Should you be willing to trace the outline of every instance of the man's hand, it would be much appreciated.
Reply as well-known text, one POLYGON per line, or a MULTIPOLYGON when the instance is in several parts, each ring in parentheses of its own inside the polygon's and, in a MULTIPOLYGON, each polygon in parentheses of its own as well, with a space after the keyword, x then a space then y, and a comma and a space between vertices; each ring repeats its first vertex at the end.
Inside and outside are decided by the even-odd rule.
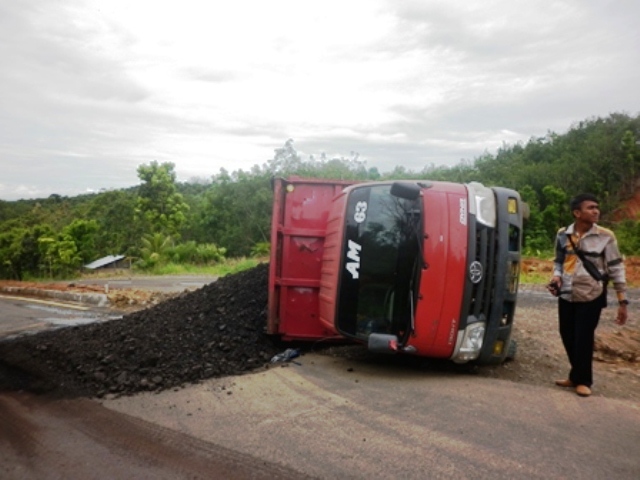
POLYGON ((628 318, 627 305, 623 304, 619 306, 617 314, 615 323, 619 325, 625 325, 628 318))
POLYGON ((562 281, 561 277, 557 276, 553 276, 551 280, 547 286, 548 291, 553 295, 557 297, 560 293, 560 290, 562 285, 562 281))

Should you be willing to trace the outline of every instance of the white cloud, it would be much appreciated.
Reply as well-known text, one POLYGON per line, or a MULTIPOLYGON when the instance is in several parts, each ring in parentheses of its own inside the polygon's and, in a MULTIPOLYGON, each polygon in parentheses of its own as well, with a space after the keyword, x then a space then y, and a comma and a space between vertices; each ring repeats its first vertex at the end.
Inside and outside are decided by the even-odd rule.
POLYGON ((447 164, 475 157, 509 143, 568 128, 574 121, 622 110, 635 115, 640 109, 637 21, 640 5, 629 0, 615 2, 567 0, 538 4, 521 1, 495 0, 479 3, 463 1, 328 1, 312 4, 292 0, 219 2, 102 0, 47 2, 43 0, 27 0, 0 6, 0 136, 1 199, 14 199, 23 195, 76 194, 89 189, 118 188, 137 184, 136 166, 154 160, 175 162, 179 178, 208 177, 223 167, 232 170, 263 163, 288 138, 294 138, 300 152, 317 154, 322 151, 345 155, 355 150, 372 166, 386 172, 398 164, 417 170, 430 163, 447 164))

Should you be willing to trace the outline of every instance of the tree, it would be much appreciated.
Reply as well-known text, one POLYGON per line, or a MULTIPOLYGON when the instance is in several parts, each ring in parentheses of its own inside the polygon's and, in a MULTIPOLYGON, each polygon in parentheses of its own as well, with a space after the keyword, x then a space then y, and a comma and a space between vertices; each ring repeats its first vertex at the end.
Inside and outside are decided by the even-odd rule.
POLYGON ((186 219, 185 215, 189 207, 184 201, 183 197, 176 189, 175 164, 168 162, 160 164, 154 161, 147 165, 139 166, 137 172, 142 184, 139 189, 138 194, 136 212, 137 219, 143 221, 149 232, 156 233, 162 233, 178 239, 181 227, 186 219))
POLYGON ((299 171, 302 164, 302 160, 300 156, 293 146, 293 139, 288 139, 282 147, 275 149, 273 159, 270 160, 267 167, 272 175, 289 175, 295 171, 299 171))
POLYGON ((625 190, 628 194, 633 195, 635 188, 636 177, 640 174, 640 149, 635 136, 631 130, 625 131, 621 141, 623 154, 623 166, 627 172, 627 176, 625 179, 625 190))
POLYGON ((3 278, 13 278, 19 280, 23 280, 27 275, 37 276, 41 271, 43 259, 43 252, 39 240, 42 237, 52 237, 56 234, 48 224, 41 224, 29 228, 23 226, 15 225, 11 228, 8 228, 0 234, 0 276, 3 278))
POLYGON ((23 228, 15 228, 0 234, 0 274, 3 278, 7 278, 19 280, 23 280, 23 274, 25 269, 24 260, 23 240, 27 233, 27 229, 23 228))
POLYGON ((243 256, 250 255, 252 248, 259 242, 268 242, 270 237, 270 224, 273 194, 271 186, 271 175, 265 172, 259 173, 234 172, 233 176, 225 176, 221 182, 216 181, 210 190, 204 197, 200 210, 201 214, 199 231, 204 235, 198 239, 200 243, 212 243, 224 247, 230 256, 243 256))
POLYGON ((92 220, 76 219, 70 224, 63 228, 61 237, 66 241, 74 244, 77 255, 83 263, 88 263, 94 260, 97 256, 96 247, 96 237, 100 230, 97 220, 92 220))
POLYGON ((137 202, 136 192, 119 190, 120 191, 110 191, 99 194, 92 198, 88 204, 86 216, 98 222, 100 229, 100 234, 95 237, 95 248, 98 255, 117 254, 133 254, 137 247, 144 232, 143 222, 134 221, 137 202))
POLYGON ((247 171, 231 171, 223 169, 209 181, 198 179, 188 183, 177 183, 173 164, 152 162, 137 169, 141 185, 128 189, 68 197, 52 194, 48 198, 0 202, 0 276, 15 278, 41 274, 45 263, 47 272, 57 274, 78 264, 108 254, 140 255, 143 235, 157 233, 180 241, 173 250, 174 258, 213 258, 225 249, 231 257, 266 251, 269 242, 272 201, 271 178, 275 175, 355 180, 425 179, 458 182, 480 181, 488 186, 499 185, 518 190, 531 207, 531 218, 525 225, 523 234, 528 249, 544 251, 551 244, 557 229, 571 221, 566 202, 568 196, 583 192, 596 193, 601 203, 603 225, 621 230, 621 246, 627 254, 637 253, 640 243, 636 241, 638 218, 626 222, 610 213, 623 210, 621 202, 633 195, 640 176, 640 117, 614 113, 605 118, 592 118, 573 124, 565 134, 550 133, 513 145, 502 145, 495 154, 485 153, 472 160, 464 159, 454 166, 425 165, 421 171, 412 171, 399 164, 390 172, 380 172, 374 167, 370 169, 355 151, 343 156, 322 153, 305 157, 296 151, 293 140, 289 139, 275 151, 272 159, 247 171))
POLYGON ((148 234, 142 237, 141 259, 139 265, 141 267, 147 269, 163 263, 169 258, 167 257, 169 250, 173 245, 173 240, 170 236, 166 236, 161 233, 156 233, 152 234, 148 234))
POLYGON ((541 213, 542 219, 542 228, 548 239, 554 238, 559 227, 572 221, 569 210, 568 203, 568 195, 560 188, 549 185, 543 188, 543 193, 545 206, 541 213))
POLYGON ((61 236, 42 236, 38 239, 41 255, 45 262, 43 267, 48 273, 50 277, 65 276, 77 269, 81 265, 82 259, 78 252, 77 246, 73 240, 67 236, 59 235, 61 236))
POLYGON ((543 226, 542 215, 537 195, 532 186, 526 185, 519 192, 523 201, 527 203, 529 207, 529 218, 524 224, 524 237, 523 246, 527 252, 534 254, 541 251, 549 250, 551 245, 543 226))

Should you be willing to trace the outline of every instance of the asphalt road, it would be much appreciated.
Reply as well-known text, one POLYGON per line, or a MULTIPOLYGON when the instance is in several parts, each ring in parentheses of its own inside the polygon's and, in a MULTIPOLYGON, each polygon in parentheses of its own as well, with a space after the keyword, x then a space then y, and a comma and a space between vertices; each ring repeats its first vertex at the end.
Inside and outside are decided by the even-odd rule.
POLYGON ((300 473, 203 441, 177 431, 168 429, 107 409, 88 399, 72 400, 54 400, 18 392, 0 394, 0 476, 3 480, 46 479, 84 480, 99 479, 117 480, 142 479, 166 480, 187 479, 226 479, 281 480, 301 479, 300 473))
POLYGON ((119 316, 114 314, 107 309, 59 302, 52 299, 38 299, 6 295, 0 295, 0 339, 8 339, 16 336, 35 333, 42 330, 67 326, 78 325, 99 321, 105 321, 119 316))
MULTIPOLYGON (((68 400, 45 404, 37 397, 0 398, 13 412, 1 422, 0 453, 6 478, 26 478, 23 474, 36 472, 29 478, 121 478, 146 472, 160 478, 197 478, 216 477, 213 466, 222 465, 223 471, 235 471, 235 478, 266 478, 273 472, 281 472, 282 478, 306 475, 326 479, 529 478, 640 479, 640 407, 636 402, 595 396, 585 399, 568 390, 522 384, 429 368, 428 364, 410 367, 387 357, 348 357, 314 353, 298 358, 298 364, 279 365, 254 374, 216 379, 170 391, 94 401, 68 400), (147 451, 153 443, 166 446, 152 454, 147 451), (233 470, 234 462, 256 467, 233 470), (184 458, 193 458, 199 467, 185 465, 184 458), (233 455, 230 464, 224 463, 230 451, 233 455), (92 423, 95 417, 104 418, 102 423, 92 423), (162 466, 153 467, 162 458, 162 466)), ((0 300, 0 318, 4 324, 14 310, 26 312, 25 320, 33 325, 50 322, 52 312, 71 318, 79 313, 50 305, 26 306, 17 300, 0 300)), ((521 293, 537 303, 536 293, 521 293)), ((79 315, 84 318, 94 312, 83 310, 79 315)))
MULTIPOLYGON (((0 339, 9 338, 21 334, 28 334, 47 329, 107 320, 121 316, 105 308, 58 301, 54 298, 30 298, 0 293, 0 339)), ((191 276, 141 277, 137 276, 132 278, 121 277, 109 279, 99 279, 79 280, 72 282, 79 285, 86 284, 103 286, 106 288, 129 288, 143 290, 149 290, 168 293, 196 289, 214 281, 218 277, 206 276, 191 276)))
POLYGON ((273 462, 318 478, 388 479, 483 478, 498 479, 533 478, 640 479, 640 407, 635 403, 603 398, 579 398, 574 392, 551 387, 539 387, 421 368, 407 368, 405 364, 379 359, 350 359, 313 354, 299 358, 301 364, 238 377, 217 379, 160 395, 146 394, 102 402, 106 407, 266 461, 273 462))

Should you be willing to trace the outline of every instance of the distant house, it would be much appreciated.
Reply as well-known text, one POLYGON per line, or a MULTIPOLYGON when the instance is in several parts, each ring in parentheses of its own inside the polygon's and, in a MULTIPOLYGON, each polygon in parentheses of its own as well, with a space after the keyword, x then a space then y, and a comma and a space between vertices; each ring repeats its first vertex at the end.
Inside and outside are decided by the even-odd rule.
POLYGON ((123 255, 110 255, 85 265, 83 267, 91 270, 108 269, 129 269, 131 266, 131 259, 126 257, 123 255))

